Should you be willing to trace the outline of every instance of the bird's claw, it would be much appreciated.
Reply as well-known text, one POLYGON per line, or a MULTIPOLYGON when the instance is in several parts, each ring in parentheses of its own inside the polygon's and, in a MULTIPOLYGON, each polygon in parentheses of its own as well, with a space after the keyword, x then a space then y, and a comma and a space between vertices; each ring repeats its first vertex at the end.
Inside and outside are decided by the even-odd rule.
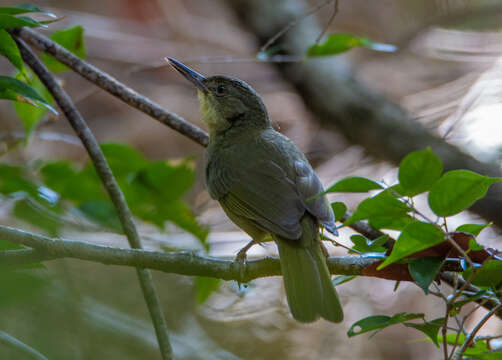
POLYGON ((243 281, 245 275, 247 258, 247 252, 248 248, 245 247, 240 250, 237 254, 235 258, 235 260, 237 263, 239 267, 239 278, 238 282, 239 288, 243 281))

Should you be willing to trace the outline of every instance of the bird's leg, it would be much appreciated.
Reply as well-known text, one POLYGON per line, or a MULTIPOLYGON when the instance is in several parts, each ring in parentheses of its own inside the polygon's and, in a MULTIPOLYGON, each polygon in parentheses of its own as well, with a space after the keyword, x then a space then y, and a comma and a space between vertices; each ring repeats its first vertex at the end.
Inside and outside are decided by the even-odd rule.
POLYGON ((254 239, 253 239, 242 248, 239 251, 236 256, 235 260, 239 265, 240 276, 239 285, 240 286, 241 281, 244 277, 245 269, 245 264, 247 260, 247 252, 251 247, 257 243, 254 239))
POLYGON ((239 251, 236 256, 235 260, 240 263, 242 264, 246 262, 247 256, 247 252, 251 247, 257 243, 254 239, 253 239, 242 248, 239 251))

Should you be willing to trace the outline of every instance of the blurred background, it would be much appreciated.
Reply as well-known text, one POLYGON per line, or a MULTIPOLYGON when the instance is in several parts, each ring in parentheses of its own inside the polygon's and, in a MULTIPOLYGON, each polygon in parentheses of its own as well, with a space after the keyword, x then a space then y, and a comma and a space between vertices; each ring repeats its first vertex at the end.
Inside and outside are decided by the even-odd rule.
MULTIPOLYGON (((40 31, 47 34, 55 30, 80 24, 84 27, 88 61, 159 104, 203 129, 194 88, 162 61, 165 56, 174 57, 204 74, 234 75, 249 83, 261 94, 273 120, 306 154, 326 186, 353 174, 392 184, 397 178, 395 161, 388 161, 380 146, 364 147, 352 139, 365 136, 365 129, 354 129, 352 134, 343 133, 316 111, 315 99, 310 99, 288 72, 282 72, 281 65, 256 60, 255 55, 264 42, 264 32, 255 31, 249 17, 259 18, 261 1, 143 0, 37 1, 36 5, 65 18, 40 31)), ((352 33, 397 46, 397 52, 387 53, 358 48, 342 55, 319 60, 306 60, 315 66, 331 66, 339 78, 345 74, 352 81, 336 93, 323 93, 328 101, 341 101, 356 89, 362 89, 361 94, 379 94, 376 100, 387 106, 399 106, 431 132, 479 160, 499 168, 502 142, 501 100, 502 96, 502 8, 494 1, 436 0, 414 1, 387 1, 340 0, 339 13, 326 31, 352 33)), ((353 322, 370 315, 402 312, 425 312, 431 319, 442 316, 444 304, 435 297, 425 295, 415 284, 402 283, 395 291, 393 282, 362 277, 338 287, 346 315, 344 323, 336 325, 322 321, 306 325, 295 322, 289 315, 280 277, 260 279, 239 290, 235 283, 224 283, 204 304, 197 304, 193 278, 154 272, 170 330, 175 353, 178 359, 426 359, 439 358, 439 350, 415 330, 395 325, 372 337, 364 335, 348 338, 346 332, 353 322)), ((160 359, 153 330, 134 270, 68 259, 48 262, 46 272, 49 283, 45 290, 22 301, 2 307, 0 328, 53 359, 160 359)), ((231 224, 203 187, 204 148, 130 107, 69 71, 58 76, 100 142, 119 142, 131 145, 151 160, 194 159, 196 181, 186 199, 201 223, 209 226, 210 255, 232 258, 249 239, 231 224)), ((88 156, 64 118, 47 115, 24 145, 24 131, 11 103, 0 101, 0 163, 34 164, 41 160, 67 159, 84 164, 88 156)), ((166 232, 138 220, 139 229, 147 248, 201 249, 196 238, 170 226, 166 232)), ((66 224, 61 236, 127 248, 127 242, 122 236, 95 228, 66 224)), ((271 16, 286 17, 277 23, 287 24, 296 8, 302 14, 322 1, 278 1, 284 12, 274 10, 271 16)), ((4 197, 0 203, 0 223, 40 232, 11 215, 13 200, 4 197)), ((297 30, 329 23, 331 4, 301 22, 297 30)), ((501 248, 496 228, 484 231, 479 239, 483 244, 501 248)), ((250 258, 276 254, 275 245, 254 246, 248 254, 250 258)), ((344 201, 352 211, 363 196, 356 195, 334 195, 331 200, 344 201)), ((452 218, 452 224, 487 221, 472 214, 452 218)), ((0 345, 0 359, 18 359, 16 351, 0 345)), ((501 333, 501 323, 492 319, 484 330, 490 334, 501 333)), ((340 241, 350 246, 351 230, 342 229, 340 241)), ((0 58, 1 74, 10 75, 13 67, 0 58)), ((408 142, 397 133, 380 142, 408 142)), ((332 254, 345 255, 345 249, 330 247, 332 254)), ((484 314, 481 310, 471 320, 473 324, 484 314)), ((10 1, 0 0, 1 7, 14 4, 10 1)))

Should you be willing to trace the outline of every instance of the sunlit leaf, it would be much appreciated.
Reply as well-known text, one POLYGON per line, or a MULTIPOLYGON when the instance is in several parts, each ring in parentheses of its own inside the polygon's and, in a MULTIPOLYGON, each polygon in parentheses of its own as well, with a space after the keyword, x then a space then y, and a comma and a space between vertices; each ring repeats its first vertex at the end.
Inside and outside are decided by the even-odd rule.
POLYGON ((440 229, 434 225, 420 221, 416 221, 406 226, 398 238, 393 248, 391 253, 383 263, 379 265, 378 270, 386 266, 402 259, 417 252, 428 248, 438 244, 444 241, 444 235, 440 229))
MULTIPOLYGON (((53 41, 57 43, 78 57, 84 59, 86 55, 86 51, 84 37, 84 30, 82 26, 79 25, 74 27, 67 29, 57 31, 53 33, 50 37, 53 41)), ((57 73, 62 72, 68 70, 68 67, 62 64, 58 61, 44 53, 42 56, 43 61, 52 72, 57 73)))
POLYGON ((428 147, 426 150, 413 152, 407 155, 400 163, 398 176, 399 178, 399 182, 404 190, 404 195, 410 196, 414 196, 430 189, 435 182, 440 178, 443 170, 443 166, 441 160, 428 147))
POLYGON ((367 45, 370 43, 369 39, 365 37, 361 37, 350 34, 338 33, 336 34, 331 34, 327 36, 325 41, 319 44, 315 44, 309 47, 307 51, 307 56, 313 57, 334 55, 342 53, 356 47, 367 45))
POLYGON ((437 216, 449 216, 454 215, 468 208, 476 201, 483 198, 491 185, 502 180, 502 178, 494 178, 480 175, 471 171, 465 170, 454 170, 446 173, 433 185, 429 193, 428 201, 431 208, 437 216))
POLYGON ((347 177, 339 181, 333 185, 328 188, 324 193, 339 192, 367 192, 371 190, 378 189, 383 189, 382 185, 372 180, 362 177, 353 176, 351 177, 347 177))
POLYGON ((492 225, 491 221, 490 223, 486 224, 463 224, 456 228, 455 232, 462 232, 474 235, 475 236, 479 235, 480 232, 484 229, 492 225))

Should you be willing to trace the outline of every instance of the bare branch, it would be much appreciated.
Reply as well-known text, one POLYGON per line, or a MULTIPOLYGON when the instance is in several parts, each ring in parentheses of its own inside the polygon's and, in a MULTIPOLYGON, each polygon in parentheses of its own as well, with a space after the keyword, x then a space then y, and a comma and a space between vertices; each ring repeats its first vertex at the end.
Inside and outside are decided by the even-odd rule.
POLYGON ((178 115, 167 111, 161 106, 121 83, 108 74, 103 72, 92 65, 74 55, 70 52, 61 46, 35 31, 28 28, 19 28, 10 30, 11 34, 23 39, 38 49, 52 56, 88 80, 121 100, 127 104, 143 112, 196 142, 203 146, 207 146, 208 140, 208 135, 201 129, 185 120, 178 115))
POLYGON ((502 303, 501 305, 500 303, 496 306, 485 315, 474 328, 469 334, 466 338, 464 342, 457 352, 455 354, 454 360, 461 360, 465 351, 475 337, 475 336, 481 328, 489 319, 492 316, 502 307, 502 303))
MULTIPOLYGON (((245 271, 241 272, 241 265, 237 261, 198 255, 192 252, 163 252, 109 247, 81 241, 52 238, 0 225, 0 238, 11 242, 28 246, 34 249, 0 251, 0 265, 15 265, 62 258, 73 258, 113 265, 133 266, 190 276, 203 276, 219 278, 225 280, 236 280, 244 283, 260 277, 281 275, 279 259, 275 258, 269 258, 246 261, 245 271)), ((329 257, 328 266, 332 274, 349 275, 362 275, 365 267, 380 260, 355 256, 348 256, 344 257, 329 257)))

